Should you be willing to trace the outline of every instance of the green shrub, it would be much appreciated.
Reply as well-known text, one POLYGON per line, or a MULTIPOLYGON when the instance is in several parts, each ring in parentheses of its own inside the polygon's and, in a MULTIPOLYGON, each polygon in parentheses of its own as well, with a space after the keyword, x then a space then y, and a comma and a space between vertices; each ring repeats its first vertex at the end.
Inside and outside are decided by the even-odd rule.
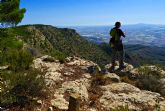
POLYGON ((51 57, 52 56, 56 59, 60 61, 62 63, 66 62, 65 61, 65 58, 68 56, 63 53, 56 50, 55 50, 51 53, 51 57))
POLYGON ((2 62, 1 64, 4 65, 9 65, 11 70, 15 71, 24 70, 28 69, 31 64, 33 60, 33 56, 28 52, 24 50, 12 50, 2 53, 1 57, 0 55, 2 62))
POLYGON ((23 42, 22 41, 17 39, 14 34, 11 33, 10 30, 6 29, 0 29, 0 49, 1 51, 5 49, 21 49, 23 46, 23 42))
POLYGON ((42 72, 38 70, 34 69, 32 69, 28 70, 19 72, 2 72, 0 76, 1 76, 6 83, 6 85, 1 89, 3 89, 0 96, 1 96, 0 98, 1 104, 11 104, 16 103, 20 105, 24 105, 28 103, 35 98, 44 98, 50 93, 46 92, 47 90, 47 88, 44 80, 44 76, 42 72))
POLYGON ((140 89, 147 90, 160 93, 160 89, 161 85, 160 80, 161 79, 163 75, 161 73, 161 68, 157 67, 156 66, 155 70, 153 70, 149 67, 147 66, 143 66, 145 67, 139 68, 138 74, 139 72, 139 78, 137 82, 137 85, 140 89))

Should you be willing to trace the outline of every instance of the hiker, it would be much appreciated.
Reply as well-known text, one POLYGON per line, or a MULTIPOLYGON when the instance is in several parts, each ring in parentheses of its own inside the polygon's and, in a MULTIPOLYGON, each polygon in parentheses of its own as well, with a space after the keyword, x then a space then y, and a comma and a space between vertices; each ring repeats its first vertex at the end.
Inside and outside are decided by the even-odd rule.
POLYGON ((115 25, 115 27, 111 29, 110 34, 111 37, 110 42, 110 46, 112 50, 112 65, 110 69, 110 72, 113 72, 115 67, 115 62, 117 58, 118 55, 119 63, 119 69, 117 70, 121 70, 125 68, 124 63, 124 49, 121 37, 124 37, 125 39, 125 34, 123 32, 120 28, 121 27, 121 23, 120 22, 116 22, 115 25))

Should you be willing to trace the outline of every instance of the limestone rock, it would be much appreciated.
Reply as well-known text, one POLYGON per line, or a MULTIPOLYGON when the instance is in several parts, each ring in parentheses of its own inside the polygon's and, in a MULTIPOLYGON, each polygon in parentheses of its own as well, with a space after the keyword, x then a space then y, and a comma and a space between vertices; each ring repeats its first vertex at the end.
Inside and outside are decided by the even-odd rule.
POLYGON ((87 84, 86 85, 85 80, 84 82, 80 80, 75 80, 77 81, 69 81, 65 82, 62 84, 62 88, 61 88, 64 92, 75 93, 79 93, 81 97, 81 100, 83 100, 87 101, 88 99, 88 95, 87 86, 86 88, 87 84))
POLYGON ((129 109, 136 110, 140 111, 141 110, 144 108, 150 106, 148 107, 154 108, 155 104, 156 104, 156 100, 161 100, 165 99, 161 97, 160 94, 148 91, 142 91, 139 89, 129 84, 123 83, 114 83, 106 86, 102 86, 103 92, 104 90, 102 97, 100 98, 100 102, 105 109, 109 110, 114 109, 119 106, 124 106, 128 105, 129 107, 129 109), (144 107, 139 107, 142 106, 144 107))
POLYGON ((5 70, 9 68, 9 66, 0 66, 0 70, 5 70))
POLYGON ((37 68, 35 69, 39 69, 47 74, 45 74, 45 79, 46 83, 48 86, 52 86, 54 83, 54 81, 58 81, 62 80, 61 75, 62 74, 58 72, 61 70, 62 70, 63 66, 63 65, 56 61, 52 62, 53 61, 47 62, 49 61, 43 61, 47 58, 50 58, 50 56, 46 56, 48 55, 41 57, 34 60, 33 63, 32 67, 37 68))
POLYGON ((66 57, 67 65, 76 66, 78 66, 82 69, 88 71, 88 72, 92 70, 90 70, 91 66, 94 70, 95 69, 93 72, 97 70, 100 71, 101 71, 100 67, 95 63, 91 61, 89 61, 76 57, 68 57, 67 59, 66 57))
POLYGON ((61 110, 67 110, 68 108, 69 103, 63 98, 63 95, 58 95, 58 97, 55 95, 57 98, 56 99, 52 99, 51 102, 51 104, 52 106, 57 108, 61 110))
POLYGON ((140 92, 140 89, 133 86, 129 84, 125 83, 115 83, 105 86, 100 87, 104 90, 108 90, 112 92, 124 93, 135 92, 140 92))
POLYGON ((79 111, 80 109, 80 95, 75 93, 76 94, 71 94, 69 101, 69 106, 68 111, 79 111))
POLYGON ((120 82, 120 77, 114 73, 107 73, 109 74, 105 74, 103 78, 105 79, 107 85, 108 82, 120 82))

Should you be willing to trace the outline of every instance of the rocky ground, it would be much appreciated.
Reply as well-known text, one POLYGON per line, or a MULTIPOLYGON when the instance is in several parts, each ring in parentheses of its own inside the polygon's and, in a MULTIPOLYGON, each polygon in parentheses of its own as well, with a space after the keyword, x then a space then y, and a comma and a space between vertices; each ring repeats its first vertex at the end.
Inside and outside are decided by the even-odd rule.
MULTIPOLYGON (((114 73, 110 73, 108 70, 111 66, 111 64, 106 65, 104 71, 101 71, 98 65, 91 61, 86 60, 75 57, 70 57, 66 58, 65 62, 63 63, 47 55, 39 58, 36 58, 33 62, 32 67, 40 70, 44 72, 44 76, 45 78, 46 84, 49 88, 50 92, 50 96, 45 100, 40 100, 38 97, 37 100, 38 106, 33 110, 38 111, 67 111, 69 103, 69 98, 71 94, 78 94, 80 97, 80 111, 112 111, 116 108, 122 106, 128 106, 130 111, 165 111, 165 71, 160 70, 162 77, 161 82, 163 87, 160 86, 161 94, 154 92, 149 91, 140 89, 141 88, 136 87, 135 83, 137 78, 139 77, 138 68, 134 68, 132 65, 125 63, 126 68, 120 71, 115 71, 114 73)), ((154 71, 158 70, 156 66, 146 66, 154 71)), ((118 64, 117 62, 115 69, 118 70, 118 64)), ((6 68, 2 67, 1 70, 6 68)))
MULTIPOLYGON (((157 103, 160 107, 161 111, 165 111, 165 98, 158 93, 144 90, 141 90, 128 82, 128 83, 122 81, 123 76, 126 76, 135 80, 138 76, 138 72, 136 68, 129 64, 124 63, 127 67, 122 71, 113 73, 109 73, 108 70, 103 74, 100 70, 99 66, 93 62, 82 59, 75 57, 71 57, 67 58, 65 63, 60 63, 59 61, 55 60, 51 57, 47 56, 43 56, 43 57, 35 59, 34 62, 33 67, 42 70, 46 72, 45 77, 46 84, 49 86, 53 95, 49 101, 49 106, 50 104, 49 110, 60 111, 64 111, 68 109, 69 101, 69 95, 75 93, 79 94, 81 98, 81 111, 110 111, 114 109, 119 106, 128 106, 130 110, 139 111, 155 111, 157 103)), ((46 103, 43 101, 39 101, 42 105, 36 110, 38 111, 42 109, 46 103)), ((110 64, 105 66, 106 70, 111 66, 110 64)), ((165 76, 165 71, 161 70, 161 74, 165 76)), ((155 66, 147 66, 154 70, 155 66)), ((165 88, 161 90, 165 92, 165 88)), ((117 64, 116 69, 119 68, 117 64)))

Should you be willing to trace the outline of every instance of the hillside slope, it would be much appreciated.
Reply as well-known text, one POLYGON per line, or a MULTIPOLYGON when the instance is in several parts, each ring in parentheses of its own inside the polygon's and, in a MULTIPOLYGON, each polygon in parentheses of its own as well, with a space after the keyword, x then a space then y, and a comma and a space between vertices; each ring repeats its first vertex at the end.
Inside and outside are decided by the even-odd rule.
POLYGON ((163 47, 159 47, 153 46, 154 47, 149 46, 137 45, 128 45, 125 47, 126 49, 127 54, 131 55, 137 62, 138 60, 140 64, 158 64, 165 65, 165 51, 163 47))
POLYGON ((11 28, 10 31, 11 33, 15 34, 15 36, 24 41, 29 45, 34 48, 38 49, 40 52, 53 55, 54 54, 58 54, 55 52, 59 52, 63 54, 62 55, 66 57, 69 56, 76 56, 81 57, 86 59, 91 60, 101 65, 101 64, 105 64, 110 61, 110 55, 109 55, 103 51, 100 47, 94 44, 89 42, 80 36, 75 30, 64 28, 57 28, 52 26, 44 25, 28 25, 24 26, 20 26, 15 28, 11 28))
MULTIPOLYGON (((97 45, 88 41, 79 35, 76 31, 72 29, 62 28, 57 28, 52 26, 46 25, 24 25, 26 26, 21 26, 13 28, 6 29, 4 30, 8 30, 9 35, 14 36, 18 39, 24 40, 25 47, 31 48, 29 49, 33 51, 34 49, 43 54, 46 54, 58 57, 58 59, 62 59, 69 56, 75 56, 79 57, 96 62, 98 64, 103 66, 109 63, 110 61, 111 56, 111 52, 110 48, 108 44, 104 44, 100 46, 97 45)), ((125 47, 126 51, 126 57, 125 61, 135 66, 138 66, 144 64, 160 64, 165 65, 165 53, 164 48, 154 47, 145 46, 139 45, 128 45, 125 47)))
MULTIPOLYGON (((129 63, 135 65, 133 66, 138 66, 146 64, 160 64, 164 66, 165 64, 165 51, 163 47, 159 47, 153 46, 154 47, 149 46, 139 45, 125 45, 125 61, 129 63)), ((100 46, 106 53, 110 55, 111 54, 111 50, 108 44, 101 44, 100 46)))

